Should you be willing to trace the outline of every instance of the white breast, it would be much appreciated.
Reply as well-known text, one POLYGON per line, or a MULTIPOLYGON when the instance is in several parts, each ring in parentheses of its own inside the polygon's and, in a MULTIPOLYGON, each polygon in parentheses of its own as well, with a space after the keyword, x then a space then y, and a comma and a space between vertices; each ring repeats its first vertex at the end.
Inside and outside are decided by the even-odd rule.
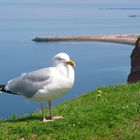
POLYGON ((72 88, 74 81, 74 71, 72 67, 70 65, 67 69, 64 66, 63 69, 66 69, 62 71, 62 66, 61 69, 57 67, 57 71, 54 75, 54 73, 52 73, 51 78, 49 82, 49 84, 45 85, 44 86, 41 90, 40 88, 31 99, 34 100, 41 101, 50 100, 54 100, 64 95, 72 88))

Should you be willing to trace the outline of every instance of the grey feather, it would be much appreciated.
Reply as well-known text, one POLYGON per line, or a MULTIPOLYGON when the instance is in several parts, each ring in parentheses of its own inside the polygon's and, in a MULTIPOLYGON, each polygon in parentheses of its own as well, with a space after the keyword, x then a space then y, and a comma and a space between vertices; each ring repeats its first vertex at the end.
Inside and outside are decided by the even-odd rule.
POLYGON ((43 87, 49 83, 50 73, 50 69, 53 70, 53 66, 52 68, 46 68, 35 71, 29 73, 25 73, 21 75, 21 76, 14 79, 10 80, 6 86, 6 90, 8 90, 12 92, 16 93, 20 95, 23 95, 28 98, 32 97, 38 90, 43 88, 43 87))

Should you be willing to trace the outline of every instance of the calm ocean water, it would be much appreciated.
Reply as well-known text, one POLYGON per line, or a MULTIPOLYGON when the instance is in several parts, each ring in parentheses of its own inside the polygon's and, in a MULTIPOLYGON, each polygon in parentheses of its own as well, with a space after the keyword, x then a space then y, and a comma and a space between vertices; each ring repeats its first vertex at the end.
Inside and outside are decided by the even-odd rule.
MULTIPOLYGON (((129 56, 133 47, 129 45, 109 43, 89 42, 71 42, 37 43, 30 40, 36 36, 45 35, 75 35, 98 34, 107 34, 140 33, 140 9, 136 9, 140 3, 138 0, 137 3, 122 3, 118 1, 114 3, 108 0, 108 2, 103 2, 99 0, 94 2, 89 0, 85 2, 80 0, 74 1, 74 0, 67 2, 63 0, 59 1, 52 0, 43 0, 39 1, 29 0, 22 1, 14 0, 0 0, 0 63, 0 83, 2 84, 24 72, 27 72, 45 67, 51 66, 51 58, 58 52, 67 52, 77 64, 75 71, 76 71, 76 78, 74 87, 67 95, 53 102, 54 105, 69 99, 79 96, 96 88, 96 87, 110 85, 126 83, 127 76, 130 69, 130 61, 129 56), (128 17, 131 15, 136 15, 136 17, 128 17), (126 8, 124 9, 118 9, 120 8, 126 8)), ((0 94, 0 118, 8 117, 14 113, 21 115, 25 113, 33 112, 39 110, 38 103, 26 101, 23 97, 19 97, 6 94, 0 94)))

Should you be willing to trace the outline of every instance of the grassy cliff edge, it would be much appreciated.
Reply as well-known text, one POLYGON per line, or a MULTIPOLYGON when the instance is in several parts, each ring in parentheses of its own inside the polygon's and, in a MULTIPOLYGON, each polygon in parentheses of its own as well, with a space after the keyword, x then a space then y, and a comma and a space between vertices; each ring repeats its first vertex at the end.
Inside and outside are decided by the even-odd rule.
POLYGON ((40 120, 40 113, 36 113, 23 116, 19 118, 13 117, 12 119, 4 120, 0 120, 0 140, 19 139, 26 140, 51 140, 55 139, 59 140, 68 140, 72 139, 77 140, 119 140, 138 140, 140 137, 140 87, 140 83, 136 83, 138 84, 124 85, 112 86, 99 88, 89 93, 77 98, 70 101, 65 102, 54 109, 54 114, 63 115, 65 119, 58 120, 54 122, 44 123, 40 120))

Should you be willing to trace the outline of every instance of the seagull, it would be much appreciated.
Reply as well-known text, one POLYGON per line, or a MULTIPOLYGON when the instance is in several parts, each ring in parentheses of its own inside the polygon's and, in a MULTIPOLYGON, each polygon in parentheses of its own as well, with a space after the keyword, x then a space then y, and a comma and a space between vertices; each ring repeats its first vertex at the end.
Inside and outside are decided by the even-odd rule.
POLYGON ((51 105, 51 101, 56 99, 64 95, 73 87, 75 76, 74 70, 75 64, 75 62, 71 60, 69 55, 65 53, 57 53, 53 58, 53 66, 51 67, 44 68, 34 71, 27 73, 20 74, 22 75, 18 77, 8 81, 7 84, 3 85, 0 85, 0 91, 3 91, 0 93, 7 93, 15 95, 19 95, 23 96, 28 99, 31 100, 35 101, 39 101, 41 105, 41 110, 42 114, 43 122, 52 121, 56 119, 64 118, 61 116, 52 116, 51 105), (46 118, 45 116, 43 102, 48 100, 49 117, 46 118))

